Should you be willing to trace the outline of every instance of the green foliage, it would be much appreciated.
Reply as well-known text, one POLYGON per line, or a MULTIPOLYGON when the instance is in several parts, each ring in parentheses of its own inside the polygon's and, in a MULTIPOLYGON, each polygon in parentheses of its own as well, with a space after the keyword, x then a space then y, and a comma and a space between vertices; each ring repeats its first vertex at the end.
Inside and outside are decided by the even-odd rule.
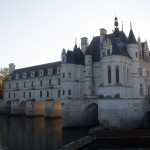
POLYGON ((1 69, 0 70, 0 99, 3 99, 3 83, 6 78, 7 78, 9 70, 8 68, 3 68, 1 69))

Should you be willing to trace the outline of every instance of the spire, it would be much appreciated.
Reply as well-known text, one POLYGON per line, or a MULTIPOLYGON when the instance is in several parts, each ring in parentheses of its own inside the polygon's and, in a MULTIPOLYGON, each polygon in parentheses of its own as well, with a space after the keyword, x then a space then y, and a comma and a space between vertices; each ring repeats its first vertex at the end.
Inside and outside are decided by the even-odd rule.
MULTIPOLYGON (((132 28, 131 28, 129 33, 128 40, 128 44, 138 43, 137 42, 133 32, 132 28)), ((132 27, 131 25, 130 27, 132 27)))
POLYGON ((115 17, 115 21, 114 24, 115 28, 114 35, 116 40, 120 40, 119 30, 118 25, 118 19, 119 18, 115 17))

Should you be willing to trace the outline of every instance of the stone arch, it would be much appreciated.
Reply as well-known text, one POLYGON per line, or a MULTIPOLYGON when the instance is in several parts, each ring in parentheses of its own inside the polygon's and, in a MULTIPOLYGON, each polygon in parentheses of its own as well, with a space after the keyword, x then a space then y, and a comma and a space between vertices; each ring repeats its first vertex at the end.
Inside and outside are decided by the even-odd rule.
POLYGON ((62 117, 62 109, 61 102, 62 101, 59 100, 55 101, 53 105, 52 110, 53 117, 57 118, 62 117))
POLYGON ((21 115, 25 115, 26 113, 26 103, 27 102, 23 101, 19 103, 21 104, 18 105, 19 114, 21 115))
POLYGON ((33 109, 34 115, 35 116, 44 116, 45 112, 45 102, 41 100, 40 100, 36 102, 35 101, 34 107, 34 111, 33 109))
POLYGON ((7 101, 5 104, 5 111, 7 114, 11 114, 11 101, 7 101))
POLYGON ((85 124, 88 125, 98 125, 99 124, 98 117, 98 104, 94 103, 89 104, 83 111, 82 114, 82 119, 83 119, 85 124))

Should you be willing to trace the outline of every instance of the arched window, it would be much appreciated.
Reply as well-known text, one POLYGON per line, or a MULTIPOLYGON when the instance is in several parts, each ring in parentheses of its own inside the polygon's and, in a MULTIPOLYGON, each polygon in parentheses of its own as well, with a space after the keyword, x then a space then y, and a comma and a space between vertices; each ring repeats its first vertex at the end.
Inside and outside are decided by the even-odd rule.
POLYGON ((112 67, 108 66, 108 83, 111 83, 111 68, 112 67))
POLYGON ((119 83, 119 66, 116 66, 115 70, 116 74, 116 83, 119 83))

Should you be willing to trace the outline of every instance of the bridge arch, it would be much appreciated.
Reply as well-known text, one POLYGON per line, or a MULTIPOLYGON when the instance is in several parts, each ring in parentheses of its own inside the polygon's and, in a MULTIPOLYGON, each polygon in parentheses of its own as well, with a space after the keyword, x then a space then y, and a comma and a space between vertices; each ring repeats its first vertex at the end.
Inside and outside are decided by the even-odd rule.
POLYGON ((54 102, 52 109, 53 117, 57 118, 62 117, 62 109, 61 102, 62 101, 58 100, 54 102))
POLYGON ((38 100, 40 101, 35 102, 34 107, 34 115, 37 116, 44 116, 45 112, 45 102, 42 100, 38 100))
POLYGON ((5 112, 9 114, 11 114, 11 101, 7 101, 5 104, 5 112))
POLYGON ((84 110, 83 109, 82 115, 84 122, 88 125, 98 125, 99 124, 98 117, 98 104, 96 103, 92 103, 88 105, 87 105, 84 110))

